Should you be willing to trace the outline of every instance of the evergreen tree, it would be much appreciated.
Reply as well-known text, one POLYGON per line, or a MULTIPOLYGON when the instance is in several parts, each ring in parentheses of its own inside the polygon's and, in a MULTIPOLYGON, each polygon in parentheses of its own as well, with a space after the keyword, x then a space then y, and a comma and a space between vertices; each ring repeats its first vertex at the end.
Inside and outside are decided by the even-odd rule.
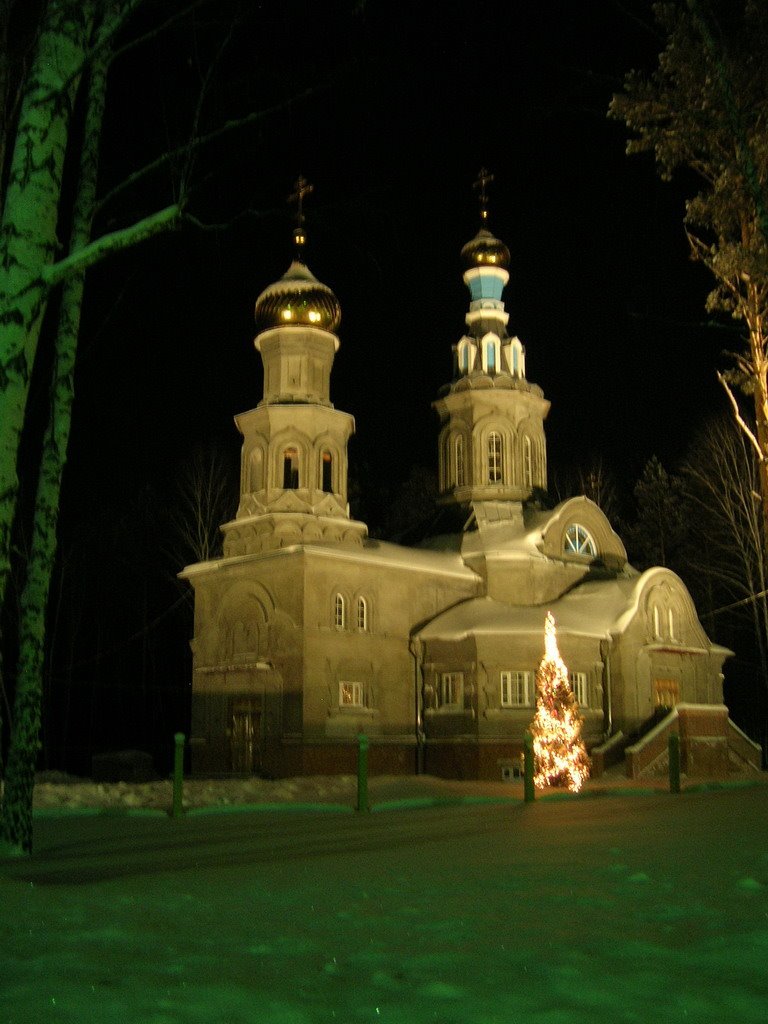
POLYGON ((678 556, 686 531, 682 487, 679 478, 668 473, 657 457, 653 455, 645 465, 642 475, 634 488, 637 513, 635 521, 625 529, 627 544, 632 562, 642 569, 657 565, 677 569, 678 556))
POLYGON ((569 685, 567 668, 560 655, 557 643, 555 623, 552 613, 548 613, 545 624, 545 652, 537 672, 536 712, 530 730, 533 738, 534 760, 534 782, 537 787, 564 786, 577 793, 589 775, 589 761, 581 735, 582 721, 574 695, 569 685))

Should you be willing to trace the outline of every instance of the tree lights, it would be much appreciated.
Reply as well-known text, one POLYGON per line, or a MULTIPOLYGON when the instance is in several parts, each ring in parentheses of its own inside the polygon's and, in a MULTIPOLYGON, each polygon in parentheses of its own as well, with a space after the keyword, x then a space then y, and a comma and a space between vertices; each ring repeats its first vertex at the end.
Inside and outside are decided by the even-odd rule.
POLYGON ((578 792, 589 775, 589 761, 581 735, 582 723, 577 704, 569 684, 567 669, 559 653, 554 617, 548 612, 545 624, 545 652, 537 671, 536 682, 537 690, 535 715, 530 730, 533 737, 534 765, 534 784, 539 788, 550 786, 566 786, 571 792, 578 792))

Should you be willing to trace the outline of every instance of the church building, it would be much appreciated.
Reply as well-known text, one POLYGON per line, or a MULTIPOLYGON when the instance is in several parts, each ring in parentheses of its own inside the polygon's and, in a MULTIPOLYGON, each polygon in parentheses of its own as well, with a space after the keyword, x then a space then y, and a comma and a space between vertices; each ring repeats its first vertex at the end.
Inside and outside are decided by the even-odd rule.
POLYGON ((543 654, 545 617, 551 610, 595 770, 626 755, 629 774, 652 770, 664 753, 658 741, 661 720, 687 740, 687 770, 724 773, 735 762, 759 762, 759 752, 729 721, 723 702, 723 664, 730 651, 709 641, 682 579, 663 567, 639 573, 628 564, 625 548, 600 508, 584 496, 548 508, 545 421, 549 407, 541 388, 526 377, 525 347, 510 328, 503 298, 511 253, 488 229, 484 174, 480 174, 481 228, 460 252, 469 298, 464 331, 445 357, 454 374, 433 403, 438 416, 439 506, 430 530, 415 547, 370 539, 365 524, 351 518, 347 498, 348 442, 354 430, 354 417, 331 404, 331 372, 339 345, 340 306, 331 289, 314 277, 305 262, 301 199, 309 188, 299 179, 295 258, 282 278, 265 288, 256 301, 256 348, 263 365, 263 396, 256 406, 234 418, 242 439, 240 499, 235 519, 223 525, 223 557, 186 567, 180 575, 195 588, 191 760, 194 775, 261 774, 273 777, 354 772, 359 733, 368 735, 371 771, 501 780, 518 772, 524 734, 534 715, 536 670, 543 654))

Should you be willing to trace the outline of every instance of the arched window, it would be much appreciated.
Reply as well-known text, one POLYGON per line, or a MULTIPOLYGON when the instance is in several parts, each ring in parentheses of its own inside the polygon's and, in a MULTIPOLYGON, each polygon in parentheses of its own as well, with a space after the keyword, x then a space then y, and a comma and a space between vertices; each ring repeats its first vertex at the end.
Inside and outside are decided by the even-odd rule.
POLYGON ((533 487, 533 468, 532 445, 530 437, 526 435, 523 438, 523 482, 526 487, 533 487))
POLYGON ((676 639, 675 630, 675 616, 673 608, 669 607, 667 610, 667 617, 668 633, 669 639, 673 640, 676 639))
POLYGON ((481 343, 482 348, 483 366, 484 371, 489 374, 494 374, 498 372, 499 366, 499 343, 498 339, 495 335, 488 333, 481 343))
POLYGON ((470 369, 470 359, 471 347, 470 343, 466 341, 459 342, 458 353, 458 366, 461 373, 468 373, 470 369))
POLYGON ((333 492, 333 457, 331 452, 327 449, 322 451, 321 456, 321 490, 329 493, 333 492))
POLYGON ((595 557, 596 553, 596 548, 594 540, 586 529, 579 524, 574 523, 569 526, 565 532, 564 547, 565 554, 574 554, 589 557, 595 557))
POLYGON ((299 486, 299 457, 298 450, 294 447, 287 447, 283 453, 283 488, 288 489, 297 489, 299 486))
POLYGON ((357 617, 357 629, 362 632, 368 632, 368 604, 366 600, 363 596, 359 596, 357 600, 357 605, 356 609, 357 617))
POLYGON ((455 456, 455 482, 457 487, 463 486, 465 482, 464 442, 463 435, 458 435, 455 440, 454 454, 455 456))
POLYGON ((487 478, 489 484, 501 483, 503 479, 503 457, 502 438, 500 434, 494 431, 488 435, 487 448, 487 465, 488 467, 487 478))
POLYGON ((340 593, 336 593, 334 600, 334 624, 337 629, 344 629, 346 626, 346 604, 344 596, 340 593))

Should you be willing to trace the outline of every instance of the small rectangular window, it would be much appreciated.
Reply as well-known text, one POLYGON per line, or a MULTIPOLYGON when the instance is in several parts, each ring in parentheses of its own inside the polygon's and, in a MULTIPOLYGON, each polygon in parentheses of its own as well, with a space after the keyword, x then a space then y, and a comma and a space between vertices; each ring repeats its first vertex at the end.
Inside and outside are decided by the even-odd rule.
POLYGON ((569 676, 570 685, 573 693, 579 706, 589 707, 587 674, 583 672, 572 672, 569 676))
POLYGON ((361 682, 355 681, 343 681, 339 683, 339 703, 340 707, 363 707, 363 687, 361 682))
POLYGON ((503 671, 500 676, 501 686, 501 707, 525 706, 529 704, 530 682, 531 673, 526 671, 503 671))
POLYGON ((463 698, 463 673, 457 672, 451 672, 441 674, 440 687, 440 703, 441 707, 459 707, 463 698))

